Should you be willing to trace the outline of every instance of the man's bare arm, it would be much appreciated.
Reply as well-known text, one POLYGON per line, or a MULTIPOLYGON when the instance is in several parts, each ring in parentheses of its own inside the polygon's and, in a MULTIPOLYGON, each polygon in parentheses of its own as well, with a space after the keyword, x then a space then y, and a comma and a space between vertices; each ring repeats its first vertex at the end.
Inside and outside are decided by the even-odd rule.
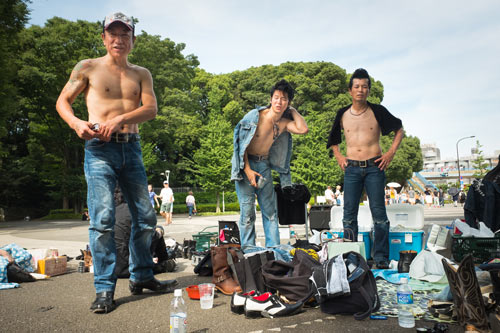
POLYGON ((345 171, 345 167, 347 166, 347 158, 340 152, 339 145, 332 145, 331 148, 337 161, 337 162, 341 168, 341 169, 345 171))
POLYGON ((291 114, 293 118, 293 121, 290 121, 286 126, 287 131, 294 134, 307 134, 308 132, 308 127, 305 120, 298 112, 295 108, 291 107, 290 108, 291 114))
POLYGON ((378 159, 374 161, 379 164, 378 166, 380 170, 384 170, 388 167, 392 160, 403 138, 404 134, 403 128, 400 128, 396 133, 392 144, 389 150, 378 159))
POLYGON ((91 129, 92 125, 90 122, 82 120, 75 116, 72 107, 73 102, 80 93, 84 91, 88 84, 88 78, 87 73, 92 64, 90 60, 82 60, 74 68, 69 79, 59 96, 56 105, 56 109, 61 117, 76 133, 81 138, 87 140, 96 137, 96 133, 91 129))
POLYGON ((151 74, 148 70, 143 68, 141 71, 141 99, 142 105, 134 110, 117 116, 101 124, 99 132, 101 140, 109 141, 112 133, 119 131, 124 124, 138 124, 155 118, 157 113, 157 102, 153 88, 153 82, 151 74))
POLYGON ((244 171, 246 175, 249 180, 251 186, 257 187, 256 175, 257 176, 262 177, 261 174, 251 169, 248 158, 247 151, 245 151, 244 156, 244 171))

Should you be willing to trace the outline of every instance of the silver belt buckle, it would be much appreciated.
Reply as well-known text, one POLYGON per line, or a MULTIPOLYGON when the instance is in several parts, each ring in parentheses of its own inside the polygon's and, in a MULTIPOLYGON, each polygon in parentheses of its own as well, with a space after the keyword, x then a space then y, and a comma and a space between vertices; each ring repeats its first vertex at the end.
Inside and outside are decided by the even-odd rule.
POLYGON ((119 143, 127 143, 129 140, 129 133, 116 133, 116 142, 119 143))
POLYGON ((367 166, 367 161, 365 160, 363 161, 359 161, 359 166, 362 168, 366 168, 367 166))

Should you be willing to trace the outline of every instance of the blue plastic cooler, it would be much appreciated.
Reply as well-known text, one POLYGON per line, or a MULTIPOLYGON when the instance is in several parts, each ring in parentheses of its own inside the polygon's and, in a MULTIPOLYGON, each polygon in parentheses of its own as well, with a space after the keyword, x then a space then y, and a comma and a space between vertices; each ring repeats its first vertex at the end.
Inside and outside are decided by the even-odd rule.
POLYGON ((389 234, 389 260, 394 260, 399 261, 400 251, 413 250, 418 253, 422 250, 423 242, 423 237, 424 231, 410 231, 392 232, 392 230, 389 234))

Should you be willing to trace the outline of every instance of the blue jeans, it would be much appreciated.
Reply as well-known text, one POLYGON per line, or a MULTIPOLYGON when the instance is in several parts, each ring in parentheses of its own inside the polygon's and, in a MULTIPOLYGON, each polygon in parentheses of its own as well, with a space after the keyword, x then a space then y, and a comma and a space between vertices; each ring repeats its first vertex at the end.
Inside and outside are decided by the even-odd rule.
POLYGON ((114 236, 115 212, 114 191, 117 183, 119 184, 124 197, 129 207, 132 218, 130 241, 129 247, 130 253, 129 262, 130 280, 137 282, 147 281, 153 278, 153 263, 150 248, 153 232, 157 222, 155 213, 149 200, 146 175, 142 160, 142 154, 139 142, 119 143, 101 141, 97 139, 86 141, 84 169, 88 188, 87 193, 87 202, 90 216, 89 239, 94 268, 94 284, 97 293, 107 291, 114 291, 117 277, 114 272, 116 259, 116 250, 114 236))
POLYGON ((368 196, 370 209, 373 218, 374 226, 374 250, 373 257, 375 262, 388 261, 389 253, 389 221, 386 213, 384 191, 386 179, 385 172, 380 170, 377 166, 363 168, 348 165, 345 169, 344 184, 344 212, 343 223, 344 229, 348 228, 353 230, 355 240, 357 240, 358 228, 358 216, 359 204, 363 189, 365 189, 368 196))
POLYGON ((192 216, 194 206, 187 206, 188 208, 189 216, 192 216))
POLYGON ((272 181, 271 168, 268 160, 257 161, 249 160, 250 168, 262 175, 266 180, 261 188, 256 188, 250 185, 248 178, 244 175, 243 179, 235 182, 236 191, 240 206, 240 218, 239 223, 240 235, 242 250, 247 246, 255 246, 255 240, 256 236, 255 227, 256 215, 255 198, 256 194, 261 211, 263 224, 265 235, 265 247, 272 247, 280 244, 279 231, 277 212, 276 196, 272 181))

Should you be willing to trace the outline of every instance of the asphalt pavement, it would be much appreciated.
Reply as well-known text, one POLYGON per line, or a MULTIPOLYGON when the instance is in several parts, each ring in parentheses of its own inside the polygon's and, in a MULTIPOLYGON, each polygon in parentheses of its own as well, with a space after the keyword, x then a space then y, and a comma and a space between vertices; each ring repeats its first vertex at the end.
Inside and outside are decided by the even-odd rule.
MULTIPOLYGON (((79 273, 75 270, 79 261, 73 260, 68 263, 68 270, 66 274, 31 283, 23 283, 20 288, 0 291, 0 332, 44 332, 48 331, 79 332, 169 332, 169 310, 173 294, 165 294, 159 295, 147 292, 139 296, 134 296, 128 291, 128 279, 119 279, 114 296, 118 306, 112 313, 104 315, 93 314, 88 308, 95 297, 92 273, 79 273)), ((309 308, 300 313, 290 317, 269 319, 247 319, 243 316, 230 313, 230 297, 217 292, 213 309, 201 311, 199 301, 190 300, 184 292, 184 298, 188 308, 188 332, 297 332, 306 331, 327 332, 362 332, 373 331, 402 332, 415 330, 399 328, 396 317, 385 320, 371 320, 355 321, 352 316, 332 315, 324 314, 317 308, 309 308)), ((88 243, 88 222, 73 220, 43 221, 33 221, 0 222, 0 245, 15 243, 26 248, 57 248, 59 252, 75 258, 88 243)), ((203 230, 217 230, 218 220, 238 221, 239 215, 205 216, 196 216, 191 219, 184 215, 174 215, 173 224, 165 227, 166 238, 173 238, 180 243, 203 230)), ((194 274, 191 260, 179 258, 177 262, 178 266, 175 272, 156 275, 158 279, 178 279, 180 289, 198 283, 211 282, 211 277, 200 277, 194 274)), ((425 230, 432 224, 450 224, 455 218, 463 218, 463 211, 461 207, 446 206, 445 208, 425 208, 425 230)), ((263 242, 263 231, 261 221, 258 213, 257 230, 258 241, 263 242)), ((301 238, 305 238, 305 228, 298 226, 293 229, 301 238)), ((434 322, 417 321, 416 327, 432 327, 434 322)), ((458 325, 450 325, 450 332, 462 332, 458 325)), ((284 229, 282 243, 288 242, 286 230, 284 229)), ((162 218, 158 217, 159 225, 164 224, 162 218)))

